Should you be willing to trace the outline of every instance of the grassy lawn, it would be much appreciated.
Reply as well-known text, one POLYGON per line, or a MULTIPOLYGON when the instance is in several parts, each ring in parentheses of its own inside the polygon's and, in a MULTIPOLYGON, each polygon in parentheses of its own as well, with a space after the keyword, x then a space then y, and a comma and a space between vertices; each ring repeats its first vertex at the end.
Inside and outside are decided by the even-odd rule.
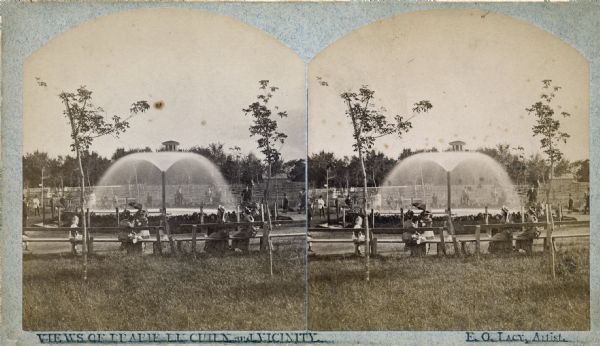
POLYGON ((368 284, 364 279, 365 267, 363 258, 309 257, 309 329, 316 330, 590 330, 589 283, 589 254, 586 246, 573 249, 559 249, 556 259, 558 270, 557 278, 552 280, 548 258, 542 252, 531 256, 515 254, 503 256, 483 256, 478 262, 473 256, 465 259, 432 257, 424 258, 390 257, 377 258, 371 261, 371 280, 368 284))
POLYGON ((202 254, 194 261, 189 255, 178 257, 132 256, 116 253, 91 257, 88 283, 84 284, 81 278, 82 266, 80 257, 50 255, 25 257, 23 271, 23 329, 28 330, 273 330, 296 330, 305 329, 306 314, 305 309, 305 251, 301 240, 280 244, 274 255, 274 276, 270 278, 268 255, 255 252, 248 255, 231 254, 219 257, 202 254))

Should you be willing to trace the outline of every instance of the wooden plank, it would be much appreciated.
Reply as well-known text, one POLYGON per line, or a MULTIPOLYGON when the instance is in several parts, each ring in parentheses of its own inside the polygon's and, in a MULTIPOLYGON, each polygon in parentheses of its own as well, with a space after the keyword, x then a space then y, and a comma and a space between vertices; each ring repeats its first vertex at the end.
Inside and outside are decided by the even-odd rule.
POLYGON ((481 227, 479 226, 476 227, 475 238, 475 249, 476 255, 479 259, 480 253, 480 235, 481 227))
MULTIPOLYGON (((407 232, 411 232, 415 230, 414 228, 399 228, 389 227, 387 228, 378 228, 374 229, 371 233, 380 234, 395 234, 407 232)), ((331 233, 340 232, 353 232, 359 229, 364 231, 366 228, 316 228, 312 227, 307 230, 310 232, 333 232, 331 233)), ((444 228, 442 227, 423 227, 417 229, 420 231, 438 231, 444 228)))
MULTIPOLYGON (((446 248, 444 234, 443 229, 440 229, 439 232, 439 243, 438 250, 441 248, 443 254, 446 255, 446 248)), ((438 253, 439 255, 439 250, 438 253)))
POLYGON ((270 236, 271 238, 284 237, 305 237, 308 235, 305 233, 282 233, 284 234, 278 233, 280 234, 271 234, 270 236))

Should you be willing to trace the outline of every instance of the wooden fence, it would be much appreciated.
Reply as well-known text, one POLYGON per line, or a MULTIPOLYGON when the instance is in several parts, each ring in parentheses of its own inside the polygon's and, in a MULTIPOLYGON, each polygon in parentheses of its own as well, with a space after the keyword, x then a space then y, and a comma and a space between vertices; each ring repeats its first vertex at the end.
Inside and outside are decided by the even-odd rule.
MULTIPOLYGON (((476 255, 480 255, 480 246, 481 242, 488 242, 492 240, 492 230, 500 230, 507 229, 522 230, 532 227, 540 227, 545 229, 537 239, 544 239, 544 249, 554 251, 554 246, 548 246, 553 243, 554 239, 563 238, 570 238, 589 237, 591 233, 578 232, 580 233, 556 234, 552 233, 557 229, 566 226, 571 228, 576 227, 590 227, 590 221, 561 221, 559 222, 515 223, 495 224, 465 225, 466 228, 473 229, 474 233, 455 236, 457 242, 464 253, 466 243, 475 243, 475 249, 476 255), (485 236, 482 237, 482 230, 485 236)), ((445 244, 450 241, 445 234, 445 227, 439 227, 403 228, 401 227, 384 227, 369 229, 373 235, 400 235, 406 232, 412 232, 417 231, 422 234, 427 231, 434 232, 434 237, 422 241, 423 244, 439 244, 445 255, 445 244)), ((347 243, 354 244, 356 252, 359 245, 365 242, 350 238, 313 238, 314 233, 352 233, 356 231, 365 231, 365 228, 308 228, 309 237, 308 243, 347 243)), ((378 239, 372 236, 370 247, 371 254, 377 254, 377 243, 407 243, 401 238, 396 238, 378 239)), ((512 240, 518 240, 513 234, 512 240)))
MULTIPOLYGON (((175 248, 181 250, 183 242, 191 242, 192 253, 196 253, 196 242, 240 240, 255 238, 260 240, 262 250, 265 239, 263 234, 258 234, 248 237, 238 237, 230 236, 219 239, 211 238, 206 235, 202 236, 201 232, 210 228, 214 230, 227 228, 234 229, 238 229, 241 227, 250 227, 254 226, 264 228, 268 222, 228 222, 226 223, 206 223, 180 224, 181 227, 190 227, 191 233, 173 234, 164 234, 165 229, 164 226, 144 226, 131 228, 115 227, 88 227, 88 253, 93 253, 93 243, 120 243, 124 241, 116 237, 94 237, 98 234, 113 234, 135 230, 141 231, 146 230, 150 232, 150 237, 138 240, 142 243, 156 243, 157 245, 154 250, 162 248, 161 242, 169 242, 171 245, 171 250, 176 253, 175 248)), ((25 227, 24 230, 23 242, 26 246, 30 243, 40 242, 43 243, 72 243, 70 245, 83 244, 83 239, 77 239, 70 237, 30 237, 26 236, 25 232, 49 232, 53 233, 77 231, 81 231, 83 228, 57 227, 50 228, 32 227, 25 227)), ((291 226, 305 226, 305 221, 285 220, 276 220, 271 222, 274 227, 291 226)), ((273 238, 296 237, 305 237, 307 233, 297 233, 284 233, 270 234, 268 241, 273 238)))

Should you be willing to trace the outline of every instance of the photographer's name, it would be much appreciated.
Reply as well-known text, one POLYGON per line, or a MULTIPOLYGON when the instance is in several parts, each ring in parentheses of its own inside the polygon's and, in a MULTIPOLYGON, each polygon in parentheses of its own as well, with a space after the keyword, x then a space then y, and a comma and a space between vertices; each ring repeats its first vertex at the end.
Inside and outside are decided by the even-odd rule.
POLYGON ((504 332, 496 331, 498 332, 466 332, 466 342, 492 342, 496 343, 503 342, 516 342, 528 344, 531 343, 554 342, 570 342, 562 336, 561 333, 547 332, 518 333, 504 332))

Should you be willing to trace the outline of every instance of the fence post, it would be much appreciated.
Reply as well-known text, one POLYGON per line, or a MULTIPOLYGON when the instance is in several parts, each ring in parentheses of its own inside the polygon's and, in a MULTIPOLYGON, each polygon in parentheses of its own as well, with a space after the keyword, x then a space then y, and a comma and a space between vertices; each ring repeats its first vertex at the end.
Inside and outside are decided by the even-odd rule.
POLYGON ((476 249, 475 248, 477 258, 479 258, 480 254, 480 237, 481 227, 480 225, 476 225, 475 227, 475 231, 476 249))
POLYGON ((342 208, 342 214, 343 228, 346 228, 346 208, 342 208))
POLYGON ((375 219, 374 210, 372 207, 371 211, 372 223, 371 227, 372 226, 371 228, 375 228, 375 219))
POLYGON ((62 227, 61 214, 61 210, 60 205, 57 209, 58 215, 58 223, 59 227, 62 227))
POLYGON ((161 227, 164 227, 164 222, 162 218, 161 217, 160 225, 157 229, 156 227, 156 241, 155 245, 154 250, 158 250, 155 252, 158 254, 162 254, 162 248, 160 232, 161 227))
POLYGON ((115 207, 116 217, 117 223, 117 227, 119 227, 120 223, 119 207, 117 207, 119 206, 115 207))
POLYGON ((403 228, 405 227, 404 222, 404 213, 403 208, 400 208, 401 222, 401 227, 403 228))
MULTIPOLYGON (((446 251, 445 240, 443 230, 444 232, 443 228, 440 228, 440 243, 437 245, 439 245, 438 250, 441 248, 444 255, 446 255, 446 251)), ((438 251, 438 256, 440 253, 440 251, 438 251)))
POLYGON ((93 254, 94 250, 94 237, 90 235, 88 245, 88 254, 91 255, 93 254))
POLYGON ((547 246, 552 246, 552 241, 551 237, 552 237, 550 225, 550 220, 549 209, 548 204, 545 204, 546 227, 546 238, 544 242, 544 251, 545 251, 549 250, 547 246))
POLYGON ((562 221, 563 214, 562 211, 562 205, 563 204, 559 203, 558 208, 558 216, 559 220, 558 220, 559 222, 562 221))
MULTIPOLYGON (((236 208, 236 220, 238 224, 240 221, 240 207, 239 204, 236 208)), ((239 224, 237 227, 236 225, 236 233, 239 234, 240 230, 239 224)), ((233 244, 234 240, 231 241, 232 245, 232 249, 234 248, 233 244)), ((276 200, 275 202, 275 211, 276 209, 276 200)), ((229 244, 229 240, 227 240, 228 243, 226 244, 229 244)))
POLYGON ((556 278, 555 265, 555 256, 553 239, 552 235, 554 230, 554 223, 553 216, 551 212, 552 208, 549 204, 548 208, 550 212, 549 214, 550 220, 550 238, 549 236, 550 242, 551 259, 552 271, 552 276, 554 280, 556 278))
POLYGON ((373 256, 376 256, 377 254, 377 238, 373 238, 371 241, 371 251, 373 256))
POLYGON ((196 257, 196 251, 197 233, 197 225, 193 225, 192 228, 192 253, 195 260, 196 257))

